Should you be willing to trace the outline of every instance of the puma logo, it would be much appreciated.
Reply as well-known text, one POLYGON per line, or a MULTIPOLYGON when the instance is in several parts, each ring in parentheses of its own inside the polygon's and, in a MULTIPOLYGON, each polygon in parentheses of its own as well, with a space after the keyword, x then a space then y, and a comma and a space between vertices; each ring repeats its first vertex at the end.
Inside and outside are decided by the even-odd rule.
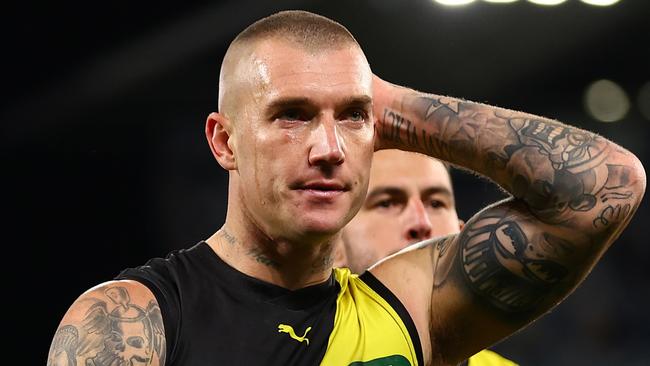
POLYGON ((310 339, 306 338, 307 334, 311 329, 311 327, 307 328, 304 333, 301 337, 297 336, 292 326, 283 324, 279 324, 278 327, 278 332, 281 333, 288 333, 291 338, 300 342, 301 342, 305 341, 308 346, 309 344, 309 340, 310 339))

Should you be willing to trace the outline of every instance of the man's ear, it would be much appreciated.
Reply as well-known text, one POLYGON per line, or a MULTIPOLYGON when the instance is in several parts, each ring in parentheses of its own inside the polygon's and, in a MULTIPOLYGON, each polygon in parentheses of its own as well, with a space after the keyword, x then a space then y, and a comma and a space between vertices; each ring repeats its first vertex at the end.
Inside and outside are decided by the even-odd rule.
POLYGON ((465 222, 463 220, 459 219, 458 221, 459 225, 459 231, 463 229, 465 225, 465 222))
POLYGON ((229 120, 224 116, 216 112, 212 112, 207 118, 205 129, 206 137, 211 150, 215 158, 222 167, 227 170, 237 170, 236 160, 231 145, 232 144, 231 137, 232 126, 229 120))

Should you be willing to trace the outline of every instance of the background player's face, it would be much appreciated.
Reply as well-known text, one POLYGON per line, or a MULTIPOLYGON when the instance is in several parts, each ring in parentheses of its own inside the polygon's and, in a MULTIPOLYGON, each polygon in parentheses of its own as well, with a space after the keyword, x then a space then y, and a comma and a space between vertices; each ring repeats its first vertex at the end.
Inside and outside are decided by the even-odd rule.
POLYGON ((460 226, 455 207, 449 174, 443 164, 426 156, 394 150, 383 150, 376 153, 373 161, 367 198, 357 216, 344 228, 342 237, 348 266, 355 272, 361 272, 381 259, 406 247, 410 244, 430 238, 459 232, 460 226))
POLYGON ((304 239, 306 235, 331 235, 340 230, 354 215, 362 203, 367 187, 373 150, 374 128, 372 118, 372 75, 364 55, 358 48, 347 46, 339 49, 307 51, 296 45, 281 40, 267 40, 256 46, 248 60, 249 86, 238 93, 239 110, 235 125, 235 144, 239 199, 250 219, 272 238, 304 239))

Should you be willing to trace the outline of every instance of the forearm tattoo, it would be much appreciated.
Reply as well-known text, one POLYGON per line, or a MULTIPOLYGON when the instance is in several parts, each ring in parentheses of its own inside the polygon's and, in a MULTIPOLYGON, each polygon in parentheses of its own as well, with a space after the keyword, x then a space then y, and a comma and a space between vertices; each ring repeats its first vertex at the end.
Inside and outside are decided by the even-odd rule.
POLYGON ((152 301, 144 308, 132 303, 128 291, 123 287, 114 286, 105 290, 104 295, 108 298, 108 302, 101 299, 92 299, 92 303, 86 312, 80 325, 63 325, 56 332, 49 352, 47 366, 70 366, 79 364, 86 366, 123 366, 150 365, 154 360, 158 360, 158 364, 163 365, 165 358, 165 342, 163 322, 160 310, 156 303, 152 301))
POLYGON ((422 94, 409 94, 404 97, 401 112, 388 108, 384 110, 383 122, 377 131, 383 141, 388 141, 395 147, 424 153, 480 173, 492 179, 515 197, 524 201, 537 218, 547 223, 570 223, 576 212, 590 212, 593 227, 598 230, 622 221, 633 211, 634 191, 630 187, 634 182, 630 178, 630 167, 612 162, 612 154, 626 155, 622 150, 600 136, 551 120, 526 114, 446 97, 426 96, 422 94))

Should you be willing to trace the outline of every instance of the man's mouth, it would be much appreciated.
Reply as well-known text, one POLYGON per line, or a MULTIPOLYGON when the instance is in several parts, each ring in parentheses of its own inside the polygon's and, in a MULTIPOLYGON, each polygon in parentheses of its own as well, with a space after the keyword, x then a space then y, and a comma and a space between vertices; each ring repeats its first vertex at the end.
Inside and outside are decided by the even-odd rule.
POLYGON ((318 181, 316 182, 308 182, 304 184, 299 185, 296 189, 312 198, 321 199, 326 199, 324 200, 332 199, 344 193, 350 189, 347 186, 339 182, 333 181, 318 181))
POLYGON ((302 185, 300 189, 308 190, 329 191, 348 191, 344 184, 337 182, 329 182, 323 181, 321 182, 313 182, 307 183, 302 185))

